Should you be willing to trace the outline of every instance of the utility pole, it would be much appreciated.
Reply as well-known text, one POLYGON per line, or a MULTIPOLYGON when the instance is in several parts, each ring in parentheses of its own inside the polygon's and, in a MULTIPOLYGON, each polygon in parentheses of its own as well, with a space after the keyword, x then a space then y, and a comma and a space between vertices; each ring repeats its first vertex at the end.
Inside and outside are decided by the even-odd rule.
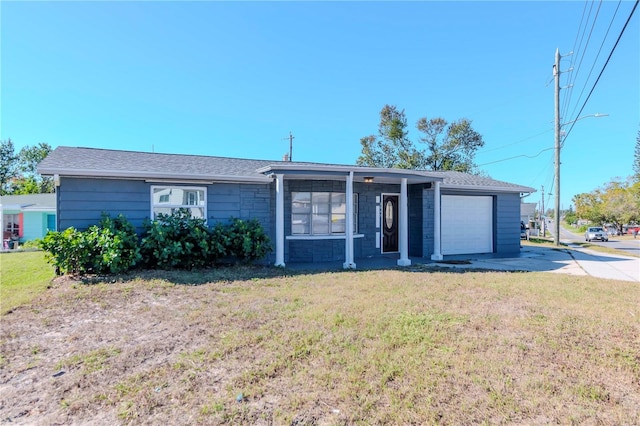
POLYGON ((560 228, 560 151, 561 147, 560 138, 560 72, 560 57, 559 49, 556 49, 555 56, 554 72, 555 88, 554 94, 555 114, 555 192, 555 211, 554 209, 555 229, 554 242, 556 246, 559 246, 560 228))
POLYGON ((290 144, 289 151, 289 160, 291 163, 292 159, 292 142, 294 138, 292 135, 291 130, 289 133, 289 140, 290 144))
POLYGON ((546 238, 546 220, 545 216, 544 199, 544 185, 542 185, 542 203, 541 201, 542 209, 541 217, 542 225, 541 223, 542 231, 542 236, 546 238))

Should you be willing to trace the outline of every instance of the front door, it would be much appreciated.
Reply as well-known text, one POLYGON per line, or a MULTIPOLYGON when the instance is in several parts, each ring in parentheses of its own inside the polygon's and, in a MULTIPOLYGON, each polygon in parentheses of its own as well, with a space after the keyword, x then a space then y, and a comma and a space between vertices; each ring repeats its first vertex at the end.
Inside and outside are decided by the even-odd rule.
POLYGON ((383 195, 382 218, 383 227, 382 240, 382 249, 383 253, 392 252, 398 252, 398 205, 399 195, 383 195))

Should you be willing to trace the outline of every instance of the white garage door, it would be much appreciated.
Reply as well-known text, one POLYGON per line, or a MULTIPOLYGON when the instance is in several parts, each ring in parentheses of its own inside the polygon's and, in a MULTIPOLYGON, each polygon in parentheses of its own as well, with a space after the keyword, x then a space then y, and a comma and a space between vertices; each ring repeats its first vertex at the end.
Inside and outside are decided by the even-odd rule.
POLYGON ((491 196, 465 196, 443 195, 441 201, 441 250, 443 255, 481 253, 489 253, 493 251, 493 202, 491 196))

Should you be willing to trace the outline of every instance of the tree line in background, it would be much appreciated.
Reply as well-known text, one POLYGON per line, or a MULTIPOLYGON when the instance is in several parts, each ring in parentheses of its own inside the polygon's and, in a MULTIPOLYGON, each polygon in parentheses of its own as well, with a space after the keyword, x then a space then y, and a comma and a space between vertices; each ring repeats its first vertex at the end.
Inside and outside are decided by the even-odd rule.
POLYGON ((16 154, 14 145, 10 138, 4 141, 0 141, 0 195, 18 195, 40 193, 54 193, 54 183, 52 178, 43 177, 37 173, 37 166, 52 150, 51 146, 45 143, 40 143, 34 146, 25 146, 16 154))
POLYGON ((574 222, 578 219, 584 219, 596 224, 613 224, 621 233, 625 224, 640 224, 640 132, 639 130, 634 151, 633 175, 625 180, 621 179, 614 180, 591 192, 574 195, 572 200, 575 206, 573 214, 565 216, 566 222, 574 222))

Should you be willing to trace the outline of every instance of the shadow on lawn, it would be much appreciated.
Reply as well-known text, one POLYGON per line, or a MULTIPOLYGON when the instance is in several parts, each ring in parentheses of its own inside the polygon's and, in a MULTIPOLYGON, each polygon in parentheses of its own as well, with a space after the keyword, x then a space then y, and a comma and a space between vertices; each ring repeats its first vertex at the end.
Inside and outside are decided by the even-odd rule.
POLYGON ((428 273, 449 273, 456 274, 474 272, 507 272, 518 273, 527 271, 506 271, 469 267, 470 261, 452 260, 429 264, 416 264, 406 267, 387 265, 371 265, 360 267, 355 270, 348 270, 329 264, 318 264, 313 267, 306 267, 302 265, 294 265, 293 267, 281 268, 269 265, 225 265, 211 268, 186 270, 134 270, 124 274, 69 276, 74 280, 85 285, 94 285, 108 283, 128 283, 142 280, 147 281, 159 280, 176 285, 196 286, 211 283, 221 283, 239 281, 248 281, 275 278, 281 278, 329 273, 358 273, 375 270, 428 273))

